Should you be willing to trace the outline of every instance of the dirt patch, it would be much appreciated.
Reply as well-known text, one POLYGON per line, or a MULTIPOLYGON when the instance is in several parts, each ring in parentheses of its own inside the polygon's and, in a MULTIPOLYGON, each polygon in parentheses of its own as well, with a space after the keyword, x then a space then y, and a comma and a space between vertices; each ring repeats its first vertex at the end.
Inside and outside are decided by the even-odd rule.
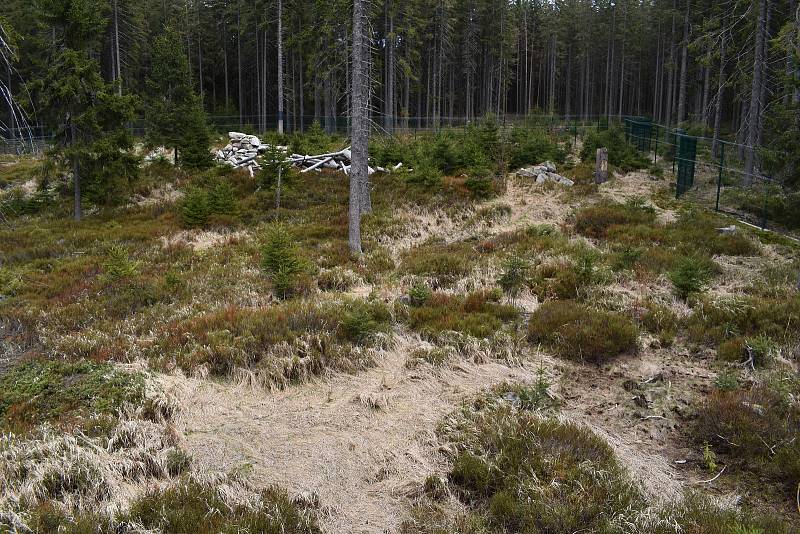
POLYGON ((206 250, 213 247, 226 245, 240 241, 249 237, 249 233, 245 231, 227 232, 207 231, 185 230, 169 236, 162 236, 161 241, 162 247, 186 246, 197 252, 206 250))
POLYGON ((290 388, 276 393, 245 387, 177 377, 162 377, 162 385, 179 399, 183 411, 176 425, 183 434, 182 445, 192 454, 200 471, 223 472, 242 470, 250 472, 250 480, 261 486, 276 483, 286 486, 292 493, 315 492, 324 506, 322 522, 327 532, 383 532, 395 530, 402 520, 406 496, 420 485, 428 474, 444 470, 434 433, 439 420, 466 399, 482 389, 506 380, 532 380, 535 374, 529 369, 492 362, 481 365, 463 362, 453 369, 433 371, 405 369, 406 356, 422 342, 410 336, 399 336, 395 347, 379 356, 379 366, 357 375, 337 375, 327 380, 290 388))

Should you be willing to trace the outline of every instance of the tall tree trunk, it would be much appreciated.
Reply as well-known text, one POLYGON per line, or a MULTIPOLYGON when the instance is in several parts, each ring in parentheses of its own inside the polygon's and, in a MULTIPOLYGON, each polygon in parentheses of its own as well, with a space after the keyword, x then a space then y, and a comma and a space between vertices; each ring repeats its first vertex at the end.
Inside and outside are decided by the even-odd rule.
POLYGON ((305 96, 304 87, 304 67, 302 49, 298 55, 299 61, 299 93, 298 97, 299 111, 299 123, 301 132, 305 132, 305 113, 304 100, 305 96))
MULTIPOLYGON (((794 32, 795 36, 794 57, 796 58, 800 58, 800 4, 795 7, 794 17, 794 32)), ((795 59, 794 70, 792 79, 794 80, 795 84, 792 100, 795 105, 800 104, 800 63, 795 59)), ((800 123, 796 126, 800 127, 800 123)))
MULTIPOLYGON (((620 68, 620 72, 618 94, 618 120, 622 120, 623 111, 624 91, 625 65, 625 49, 626 43, 623 35, 621 51, 620 68)), ((625 17, 627 19, 627 12, 625 17)))
POLYGON ((566 78, 565 98, 564 107, 564 113, 568 120, 569 116, 571 112, 571 94, 572 90, 571 86, 572 78, 572 44, 570 43, 568 47, 568 56, 566 78))
POLYGON ((204 98, 203 68, 202 45, 201 29, 200 12, 200 4, 198 1, 197 6, 197 21, 198 25, 197 29, 198 33, 198 76, 200 99, 202 105, 204 98))
POLYGON ((369 129, 367 112, 369 93, 366 57, 368 51, 366 42, 366 11, 365 0, 354 0, 353 7, 352 70, 351 104, 352 122, 352 165, 350 175, 349 200, 349 219, 348 242, 351 253, 360 255, 362 251, 360 222, 363 204, 361 196, 369 190, 364 186, 368 179, 368 160, 369 129))
POLYGON ((403 127, 408 130, 409 126, 410 108, 411 77, 407 66, 404 75, 404 89, 403 100, 404 98, 403 107, 403 127))
POLYGON ((118 0, 114 0, 113 7, 114 31, 114 38, 116 70, 114 74, 114 78, 118 83, 117 90, 120 97, 122 93, 121 66, 119 38, 118 8, 118 0))
POLYGON ((710 90, 710 65, 705 65, 703 71, 703 96, 701 110, 701 122, 704 128, 707 128, 709 119, 708 114, 710 90))
POLYGON ((385 99, 386 106, 384 127, 387 132, 392 132, 394 128, 395 118, 395 49, 394 16, 391 12, 388 16, 388 22, 389 26, 387 40, 386 94, 385 99))
MULTIPOLYGON (((73 154, 73 176, 74 198, 74 218, 76 221, 80 221, 82 217, 81 198, 81 188, 80 169, 77 156, 73 154)), ((75 145, 77 141, 77 129, 74 120, 74 114, 70 113, 69 121, 70 127, 70 145, 75 145)))
POLYGON ((663 50, 663 43, 660 32, 660 25, 659 23, 658 36, 655 71, 653 89, 653 100, 652 113, 657 123, 662 122, 661 109, 661 94, 663 77, 662 74, 663 50))
POLYGON ((723 25, 723 32, 721 37, 720 52, 720 62, 718 76, 718 84, 716 98, 714 125, 714 130, 712 146, 712 153, 715 159, 718 155, 723 103, 723 99, 725 82, 725 69, 727 30, 723 25))
POLYGON ((752 83, 748 116, 747 141, 747 149, 745 165, 744 183, 748 185, 752 183, 757 146, 760 135, 759 129, 761 112, 761 101, 763 78, 764 49, 767 37, 767 14, 769 7, 769 0, 759 0, 758 5, 759 9, 755 35, 755 39, 752 83))
POLYGON ((613 37, 616 31, 615 24, 616 7, 612 6, 612 25, 608 39, 607 62, 606 69, 605 104, 605 115, 609 120, 612 112, 611 105, 613 95, 612 90, 614 59, 614 41, 613 37))
POLYGON ((241 30, 241 17, 240 0, 237 0, 237 64, 238 86, 238 97, 239 119, 239 124, 240 130, 243 125, 244 105, 242 79, 242 65, 241 42, 242 35, 241 30))
POLYGON ((675 78, 675 62, 676 46, 675 42, 676 22, 676 12, 675 14, 676 4, 673 0, 672 27, 670 41, 670 52, 667 79, 667 94, 665 118, 667 127, 671 126, 672 122, 674 107, 675 78))
POLYGON ((687 0, 684 22, 684 27, 681 54, 681 66, 679 88, 677 119, 677 123, 679 126, 686 120, 686 95, 687 91, 688 59, 689 23, 690 0, 687 0))
POLYGON ((278 134, 281 135, 284 133, 284 91, 283 68, 282 15, 282 0, 278 0, 277 3, 277 88, 277 98, 278 102, 277 111, 277 126, 278 134))
POLYGON ((224 79, 225 101, 225 115, 229 113, 230 106, 229 101, 229 80, 228 57, 228 37, 226 17, 223 15, 223 59, 224 79))

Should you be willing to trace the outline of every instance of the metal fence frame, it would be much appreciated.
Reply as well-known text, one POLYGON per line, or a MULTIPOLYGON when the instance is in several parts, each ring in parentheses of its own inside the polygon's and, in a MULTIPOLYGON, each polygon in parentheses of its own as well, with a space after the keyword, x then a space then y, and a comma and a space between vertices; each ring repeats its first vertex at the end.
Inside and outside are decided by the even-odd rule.
POLYGON ((649 135, 643 136, 634 134, 635 127, 647 120, 633 117, 625 119, 626 138, 638 151, 649 155, 654 166, 671 166, 671 171, 675 178, 676 197, 706 206, 716 211, 730 215, 764 230, 775 230, 787 235, 800 235, 800 213, 795 221, 789 213, 781 213, 771 210, 771 204, 785 206, 797 202, 800 209, 800 192, 788 192, 780 182, 763 173, 747 173, 745 169, 745 159, 753 147, 721 139, 690 135, 681 129, 650 123, 649 135), (687 187, 682 187, 677 170, 683 163, 694 167, 694 181, 687 187), (682 140, 690 141, 696 145, 694 157, 688 158, 680 150, 682 140))

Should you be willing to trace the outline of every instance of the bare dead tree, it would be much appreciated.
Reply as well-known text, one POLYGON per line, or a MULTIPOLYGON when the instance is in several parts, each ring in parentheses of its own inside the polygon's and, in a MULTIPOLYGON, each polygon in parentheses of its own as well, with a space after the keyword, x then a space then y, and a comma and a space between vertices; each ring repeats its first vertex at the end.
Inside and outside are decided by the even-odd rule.
POLYGON ((349 201, 349 224, 348 241, 350 251, 354 254, 362 254, 361 231, 360 227, 364 189, 368 176, 368 152, 369 134, 368 101, 369 97, 368 48, 366 41, 367 17, 366 0, 353 0, 353 16, 351 97, 352 131, 351 137, 352 145, 352 164, 350 176, 349 201))
POLYGON ((14 98, 11 89, 12 76, 14 69, 13 64, 16 58, 16 54, 12 46, 10 33, 3 25, 2 19, 0 19, 0 64, 4 69, 6 75, 5 79, 0 78, 0 100, 4 101, 8 109, 9 123, 0 120, 0 140, 12 139, 24 146, 28 145, 31 149, 33 145, 31 129, 27 120, 27 115, 14 98))

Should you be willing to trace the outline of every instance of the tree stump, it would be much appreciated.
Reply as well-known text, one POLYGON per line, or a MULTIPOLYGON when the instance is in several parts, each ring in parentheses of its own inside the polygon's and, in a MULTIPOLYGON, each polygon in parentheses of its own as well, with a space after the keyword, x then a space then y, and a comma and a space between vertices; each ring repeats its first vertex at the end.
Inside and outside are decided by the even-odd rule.
POLYGON ((598 148, 596 156, 595 183, 600 184, 605 183, 608 179, 608 148, 598 148))

